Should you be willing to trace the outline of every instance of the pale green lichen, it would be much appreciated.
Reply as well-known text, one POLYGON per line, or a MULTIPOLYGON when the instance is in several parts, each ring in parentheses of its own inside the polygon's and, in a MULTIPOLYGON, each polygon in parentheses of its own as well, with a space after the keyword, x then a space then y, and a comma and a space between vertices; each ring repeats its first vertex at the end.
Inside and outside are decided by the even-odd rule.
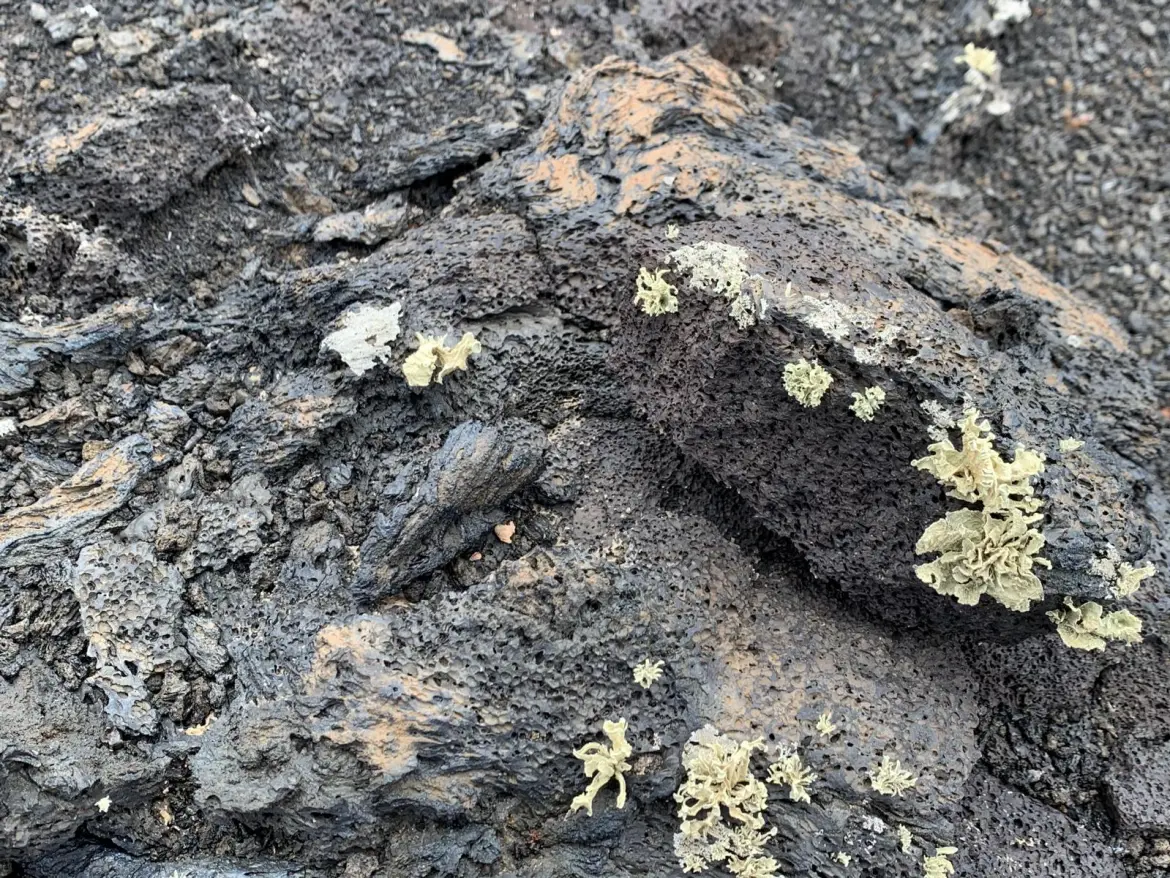
POLYGON ((738 878, 780 878, 778 871, 779 867, 778 861, 774 857, 756 855, 745 857, 740 857, 734 854, 725 861, 725 868, 738 878))
POLYGON ((1122 561, 1118 550, 1111 544, 1107 543, 1103 555, 1095 558, 1089 564, 1090 571, 1104 579, 1113 597, 1125 597, 1134 593, 1144 580, 1154 575, 1156 571, 1154 566, 1149 563, 1134 567, 1133 563, 1122 561))
POLYGON ((1117 576, 1113 585, 1113 592, 1115 596, 1122 597, 1128 596, 1134 593, 1145 579, 1152 577, 1157 571, 1153 564, 1147 563, 1137 568, 1126 562, 1121 562, 1118 566, 1117 576))
POLYGON ((617 721, 604 721, 603 730, 611 744, 607 746, 593 741, 574 751, 573 755, 584 762, 583 768, 586 777, 592 779, 585 792, 575 797, 570 806, 570 813, 585 808, 590 817, 593 813, 593 801, 597 793, 611 780, 618 781, 619 789, 615 804, 618 809, 624 808, 627 792, 623 773, 632 767, 626 760, 632 755, 632 748, 626 740, 627 721, 623 718, 617 721))
POLYGON ((678 225, 674 223, 668 223, 665 232, 665 238, 668 240, 676 240, 680 235, 680 230, 678 225))
POLYGON ((926 430, 931 439, 937 442, 945 441, 947 437, 947 431, 955 427, 955 420, 943 405, 935 400, 925 400, 920 403, 921 410, 930 418, 931 423, 927 425, 926 430))
POLYGON ((954 847, 937 847, 934 856, 923 856, 924 878, 947 878, 955 873, 955 868, 948 858, 959 851, 954 847))
POLYGON ((839 851, 833 854, 832 859, 834 860, 843 866, 848 867, 852 861, 852 857, 848 853, 839 851))
POLYGON ((783 382, 786 392, 801 405, 807 407, 816 407, 820 405, 823 396, 833 381, 831 374, 819 365, 802 358, 798 362, 786 364, 783 371, 783 382))
POLYGON ((852 394, 854 401, 849 409, 861 420, 868 422, 872 421, 877 411, 884 403, 886 396, 884 389, 879 386, 873 386, 864 389, 860 394, 856 392, 852 394))
POLYGON ((990 79, 998 75, 1000 68, 995 50, 977 47, 972 43, 967 43, 964 48, 964 53, 954 59, 956 63, 965 64, 969 68, 990 79))
POLYGON ((817 775, 805 766, 799 754, 795 752, 782 753, 778 759, 769 766, 768 783, 789 787, 789 800, 808 803, 811 801, 808 791, 808 786, 817 779, 817 775))
POLYGON ((403 361, 402 371, 408 385, 412 387, 427 387, 433 382, 442 383, 446 376, 457 370, 467 371, 469 357, 481 352, 482 346, 471 333, 465 333, 455 345, 448 347, 442 337, 416 333, 417 349, 403 361))
POLYGON ((1031 479, 1044 471, 1043 457, 1023 447, 1016 448, 1014 460, 1005 461, 995 448, 989 422, 974 408, 969 408, 957 425, 962 437, 962 448, 955 448, 949 437, 928 446, 929 456, 911 462, 913 466, 934 475, 937 481, 949 487, 948 495, 972 503, 981 503, 985 509, 993 512, 1008 508, 1017 508, 1024 512, 1036 512, 1041 502, 1035 497, 1031 479))
POLYGON ((718 823, 706 836, 694 838, 678 832, 674 837, 674 852, 684 873, 696 873, 704 871, 711 865, 721 863, 732 873, 743 878, 772 878, 777 875, 778 862, 764 853, 764 844, 778 832, 775 828, 766 831, 756 830, 741 825, 733 829, 723 823, 718 823))
POLYGON ((1127 643, 1141 642, 1142 621, 1128 610, 1119 610, 1104 614, 1101 604, 1091 601, 1078 606, 1071 599, 1065 597, 1065 608, 1048 612, 1048 616, 1056 623, 1057 631, 1065 645, 1073 648, 1087 650, 1103 650, 1109 640, 1127 643))
POLYGON ((738 298, 749 275, 747 267, 748 253, 744 248, 715 241, 701 241, 695 244, 684 246, 670 253, 667 259, 679 269, 690 272, 690 284, 695 290, 722 295, 730 301, 738 298))
POLYGON ((751 771, 750 762, 753 753, 764 748, 762 738, 739 743, 708 725, 691 735, 684 747, 682 761, 686 776, 673 798, 679 804, 680 832, 674 836, 674 851, 684 871, 699 872, 712 863, 724 863, 727 869, 741 878, 773 878, 779 865, 774 859, 763 854, 763 845, 777 830, 764 831, 764 812, 767 805, 767 787, 751 771))
POLYGON ((1058 448, 1061 453, 1071 453, 1083 448, 1085 443, 1082 440, 1074 438, 1064 438, 1059 440, 1058 444, 1058 448))
POLYGON ((381 362, 388 362, 390 355, 390 343, 397 339, 400 333, 401 302, 394 302, 387 306, 380 306, 362 303, 348 310, 338 321, 336 329, 323 338, 320 349, 335 351, 355 375, 361 376, 381 362))
POLYGON ((676 288, 663 277, 667 270, 661 269, 652 273, 647 268, 641 267, 636 280, 636 291, 634 300, 645 314, 655 316, 678 312, 678 300, 676 294, 676 288))
POLYGON ((874 790, 882 794, 892 796, 901 796, 908 790, 914 787, 917 779, 902 767, 900 762, 887 754, 882 759, 880 765, 871 767, 869 774, 870 783, 874 790))
POLYGON ((996 513, 971 509, 952 511, 929 526, 917 543, 915 549, 917 554, 940 553, 938 558, 915 568, 918 578, 941 594, 955 597, 961 605, 975 606, 984 593, 1011 610, 1027 611, 1033 602, 1044 598, 1043 585, 1032 569, 1037 565, 1051 567, 1050 562, 1037 556, 1044 544, 1043 535, 1032 526, 1043 517, 1039 514, 1025 515, 1017 509, 996 513))
POLYGON ((1017 448, 1012 462, 1004 460, 994 446, 990 424, 972 407, 958 424, 963 444, 957 449, 946 435, 927 447, 931 455, 911 462, 914 467, 930 473, 948 489, 948 495, 982 507, 954 511, 930 525, 914 547, 917 554, 939 553, 938 559, 916 567, 918 577, 941 594, 955 596, 961 604, 975 605, 985 593, 1013 611, 1027 611, 1033 602, 1044 599, 1043 587, 1033 568, 1052 565, 1039 555, 1046 541, 1036 525, 1043 519, 1040 499, 1035 496, 1032 479, 1045 470, 1041 456, 1023 447, 1017 448))
POLYGON ((662 676, 663 672, 664 662, 660 660, 652 662, 648 657, 644 661, 635 666, 633 670, 633 677, 635 682, 643 688, 647 689, 662 676))

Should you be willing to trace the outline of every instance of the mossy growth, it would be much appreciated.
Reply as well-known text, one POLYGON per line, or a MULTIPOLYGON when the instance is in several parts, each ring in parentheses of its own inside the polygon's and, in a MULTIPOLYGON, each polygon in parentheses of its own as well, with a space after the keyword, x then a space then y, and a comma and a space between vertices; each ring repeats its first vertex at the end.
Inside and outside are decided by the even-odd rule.
POLYGON ((764 854, 763 846, 776 830, 764 831, 764 814, 767 804, 767 787, 751 771, 752 754, 764 748, 762 738, 739 743, 710 726, 706 726, 692 734, 684 747, 682 761, 687 776, 673 797, 679 805, 680 831, 674 836, 674 851, 684 872, 701 872, 712 864, 721 863, 738 878, 774 878, 779 865, 775 859, 764 854))
POLYGON ((1017 448, 1012 462, 1003 459, 995 447, 989 423, 972 407, 958 424, 963 444, 957 449, 946 435, 927 447, 931 454, 912 463, 949 488, 947 495, 981 507, 954 511, 930 525, 916 544, 916 554, 940 554, 937 559, 916 567, 918 577, 941 594, 953 596, 962 604, 975 605, 985 593, 1013 611, 1027 611, 1035 601, 1043 600, 1043 587, 1033 568, 1052 565, 1038 554, 1046 543, 1037 525, 1043 518, 1040 499, 1035 496, 1032 479, 1045 470, 1041 456, 1025 448, 1017 448))
POLYGON ((1101 605, 1091 600, 1078 606, 1069 598, 1065 598, 1065 608, 1051 611, 1047 614, 1056 624, 1058 633, 1065 644, 1072 648, 1087 650, 1103 650, 1108 640, 1127 643, 1141 642, 1142 620, 1127 610, 1118 610, 1105 614, 1101 605))
POLYGON ((908 771, 902 768, 900 761, 886 754, 879 765, 871 767, 869 774, 870 783, 874 790, 884 795, 893 796, 901 796, 910 789, 916 786, 917 779, 908 771))
POLYGON ((574 756, 584 762, 584 773, 591 781, 585 792, 575 797, 570 806, 570 814, 582 808, 592 817, 593 801, 597 793, 611 780, 617 780, 619 789, 615 804, 618 809, 624 808, 627 794, 624 772, 630 770, 630 764, 626 761, 632 754, 632 748, 626 740, 627 721, 623 718, 617 721, 604 721, 603 730, 610 742, 609 747, 593 741, 574 751, 574 756))
POLYGON ((669 313, 677 313, 678 309, 677 289, 664 278, 668 269, 660 269, 654 273, 642 266, 636 279, 636 289, 634 300, 646 315, 659 316, 669 313))
POLYGON ((402 371, 408 385, 412 387, 427 387, 433 382, 442 383, 446 376, 457 370, 467 371, 470 356, 480 353, 483 348, 473 334, 465 332, 455 345, 448 347, 442 337, 417 333, 417 349, 403 361, 402 371))
POLYGON ((783 371, 783 380, 785 391, 803 407, 818 407, 824 395, 833 381, 831 374, 819 365, 802 358, 798 362, 786 364, 783 371))
POLYGON ((854 401, 849 408, 861 421, 871 422, 879 408, 884 404, 886 396, 884 389, 879 386, 873 386, 864 389, 861 393, 852 393, 854 401))

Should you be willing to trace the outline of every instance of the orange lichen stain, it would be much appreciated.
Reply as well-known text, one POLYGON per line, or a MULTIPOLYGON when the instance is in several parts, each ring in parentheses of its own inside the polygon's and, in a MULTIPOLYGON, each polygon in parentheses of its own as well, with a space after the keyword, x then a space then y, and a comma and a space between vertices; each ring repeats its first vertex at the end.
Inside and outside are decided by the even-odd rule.
POLYGON ((689 50, 669 56, 656 66, 645 66, 612 57, 575 76, 566 89, 556 112, 545 126, 538 141, 540 149, 546 152, 580 134, 584 136, 587 152, 594 152, 601 148, 619 151, 636 142, 649 139, 664 114, 686 113, 698 117, 709 126, 722 130, 728 129, 750 111, 741 82, 734 73, 701 51, 689 50))
POLYGON ((120 503, 119 484, 137 476, 141 468, 127 455, 129 445, 120 444, 99 455, 78 469, 72 477, 55 487, 43 498, 30 505, 11 510, 0 518, 0 554, 9 546, 27 537, 65 526, 70 519, 99 517, 113 511, 120 503))
POLYGON ((616 215, 639 212, 647 207, 652 197, 669 189, 677 199, 696 200, 702 193, 716 191, 733 177, 741 163, 737 159, 708 147, 709 139, 697 134, 687 134, 672 139, 632 156, 625 156, 615 164, 614 170, 622 176, 619 198, 614 210, 616 215))
POLYGON ((276 420, 280 421, 286 428, 293 430, 311 430, 317 428, 335 411, 337 402, 335 397, 304 396, 288 400, 278 405, 276 420))
POLYGON ((339 746, 356 746, 364 761, 388 778, 397 779, 414 771, 421 747, 437 740, 440 728, 474 720, 466 693, 434 684, 421 676, 386 667, 389 656, 380 645, 385 626, 385 622, 373 616, 344 625, 330 625, 318 632, 313 663, 304 681, 305 694, 311 699, 318 696, 332 705, 309 721, 315 739, 328 741, 339 746))
POLYGON ((56 170, 60 160, 78 150, 83 144, 100 131, 103 126, 103 120, 94 120, 72 133, 59 135, 48 138, 42 143, 37 160, 40 168, 43 172, 50 173, 56 170))
POLYGON ((596 201, 598 194, 597 182, 591 174, 581 168, 579 156, 567 154, 556 158, 546 157, 527 167, 524 174, 525 181, 533 186, 543 186, 551 196, 547 199, 554 210, 566 211, 581 207, 596 201))
MULTIPOLYGON (((872 250, 875 244, 893 253, 917 253, 922 266, 934 266, 940 280, 951 282, 956 290, 974 300, 990 288, 1012 286, 1023 294, 1056 305, 1055 324, 1065 338, 1087 343, 1099 340, 1121 352, 1129 350, 1128 340, 1112 320, 1064 288, 1046 279, 1036 268, 1013 254, 998 254, 993 250, 970 239, 947 237, 939 230, 878 204, 866 203, 860 211, 858 201, 830 186, 805 180, 787 180, 772 174, 762 174, 755 182, 757 189, 778 194, 785 211, 798 218, 823 219, 834 216, 843 228, 855 233, 858 241, 872 250)), ((749 202, 733 203, 727 213, 731 215, 754 215, 776 212, 776 205, 763 198, 749 202)))
MULTIPOLYGON (((804 168, 821 172, 827 179, 843 179, 851 175, 862 174, 869 177, 869 170, 855 152, 839 145, 829 142, 822 142, 821 149, 813 150, 795 145, 793 152, 795 160, 804 168)), ((783 133, 793 135, 792 129, 786 128, 783 133)))

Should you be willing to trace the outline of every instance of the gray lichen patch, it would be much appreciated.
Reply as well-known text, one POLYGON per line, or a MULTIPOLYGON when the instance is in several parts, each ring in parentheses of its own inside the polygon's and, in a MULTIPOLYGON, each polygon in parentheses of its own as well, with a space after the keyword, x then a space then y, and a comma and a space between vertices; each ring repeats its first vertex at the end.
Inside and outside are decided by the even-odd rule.
POLYGON ((400 321, 402 306, 400 302, 394 302, 387 306, 361 304, 345 312, 338 321, 338 327, 323 339, 320 349, 334 351, 346 364, 354 374, 360 377, 379 363, 388 362, 391 355, 390 345, 401 333, 400 321))

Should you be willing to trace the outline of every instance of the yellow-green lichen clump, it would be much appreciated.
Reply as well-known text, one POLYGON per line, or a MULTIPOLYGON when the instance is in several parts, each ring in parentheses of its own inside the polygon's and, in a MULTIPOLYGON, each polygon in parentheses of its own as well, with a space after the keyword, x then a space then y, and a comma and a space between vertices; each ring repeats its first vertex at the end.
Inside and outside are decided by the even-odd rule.
POLYGON ((915 568, 919 578, 941 594, 953 596, 962 604, 974 606, 985 593, 1011 610, 1024 611, 1045 596, 1034 567, 1052 565, 1038 554, 1046 543, 1037 525, 1044 518, 1031 480, 1045 470, 1041 456, 1023 447, 1017 448, 1012 462, 1001 457, 994 445, 990 425, 975 409, 969 409, 959 424, 963 444, 957 449, 946 435, 927 447, 931 454, 913 462, 913 466, 929 473, 948 488, 948 495, 980 507, 954 511, 929 526, 916 545, 917 554, 939 554, 938 558, 915 568))
POLYGON ((824 395, 833 381, 831 374, 818 364, 802 359, 794 363, 785 364, 783 382, 786 392, 801 405, 805 407, 818 407, 824 395))
POLYGON ((570 813, 584 808, 591 817, 593 812, 593 801, 598 792, 611 780, 617 780, 619 789, 615 804, 618 809, 624 808, 627 794, 624 773, 632 766, 626 761, 632 754, 632 748, 626 740, 627 721, 623 718, 617 721, 604 721, 603 730, 610 742, 609 747, 593 741, 574 751, 574 755, 584 762, 584 773, 591 781, 585 792, 575 797, 570 806, 570 813))
POLYGON ((402 373, 410 387, 427 387, 433 382, 442 383, 446 376, 457 370, 467 371, 469 357, 481 352, 482 347, 473 334, 465 332, 457 343, 448 347, 442 337, 417 333, 417 349, 402 362, 402 373))
POLYGON ((854 401, 849 408, 861 421, 872 422, 878 409, 884 404, 886 396, 884 389, 879 386, 873 386, 864 389, 861 393, 852 393, 854 401))
POLYGON ((689 873, 705 871, 710 865, 722 863, 736 878, 772 878, 777 875, 778 861, 764 853, 764 845, 777 829, 764 830, 764 815, 767 805, 767 786, 752 773, 750 764, 753 753, 764 748, 762 738, 739 743, 710 726, 706 726, 692 734, 684 748, 682 762, 687 775, 674 797, 679 806, 680 831, 674 836, 674 852, 683 871, 689 873))
POLYGON ((1056 624, 1058 633, 1065 645, 1074 648, 1086 650, 1103 650, 1109 640, 1127 643, 1141 642, 1142 621, 1129 611, 1122 609, 1105 614, 1101 605, 1091 600, 1078 606, 1069 598, 1065 598, 1065 608, 1051 611, 1047 614, 1056 624))
POLYGON ((663 277, 667 270, 661 268, 655 273, 642 266, 636 280, 636 290, 634 300, 646 315, 657 316, 678 312, 678 300, 676 294, 676 288, 663 277))

